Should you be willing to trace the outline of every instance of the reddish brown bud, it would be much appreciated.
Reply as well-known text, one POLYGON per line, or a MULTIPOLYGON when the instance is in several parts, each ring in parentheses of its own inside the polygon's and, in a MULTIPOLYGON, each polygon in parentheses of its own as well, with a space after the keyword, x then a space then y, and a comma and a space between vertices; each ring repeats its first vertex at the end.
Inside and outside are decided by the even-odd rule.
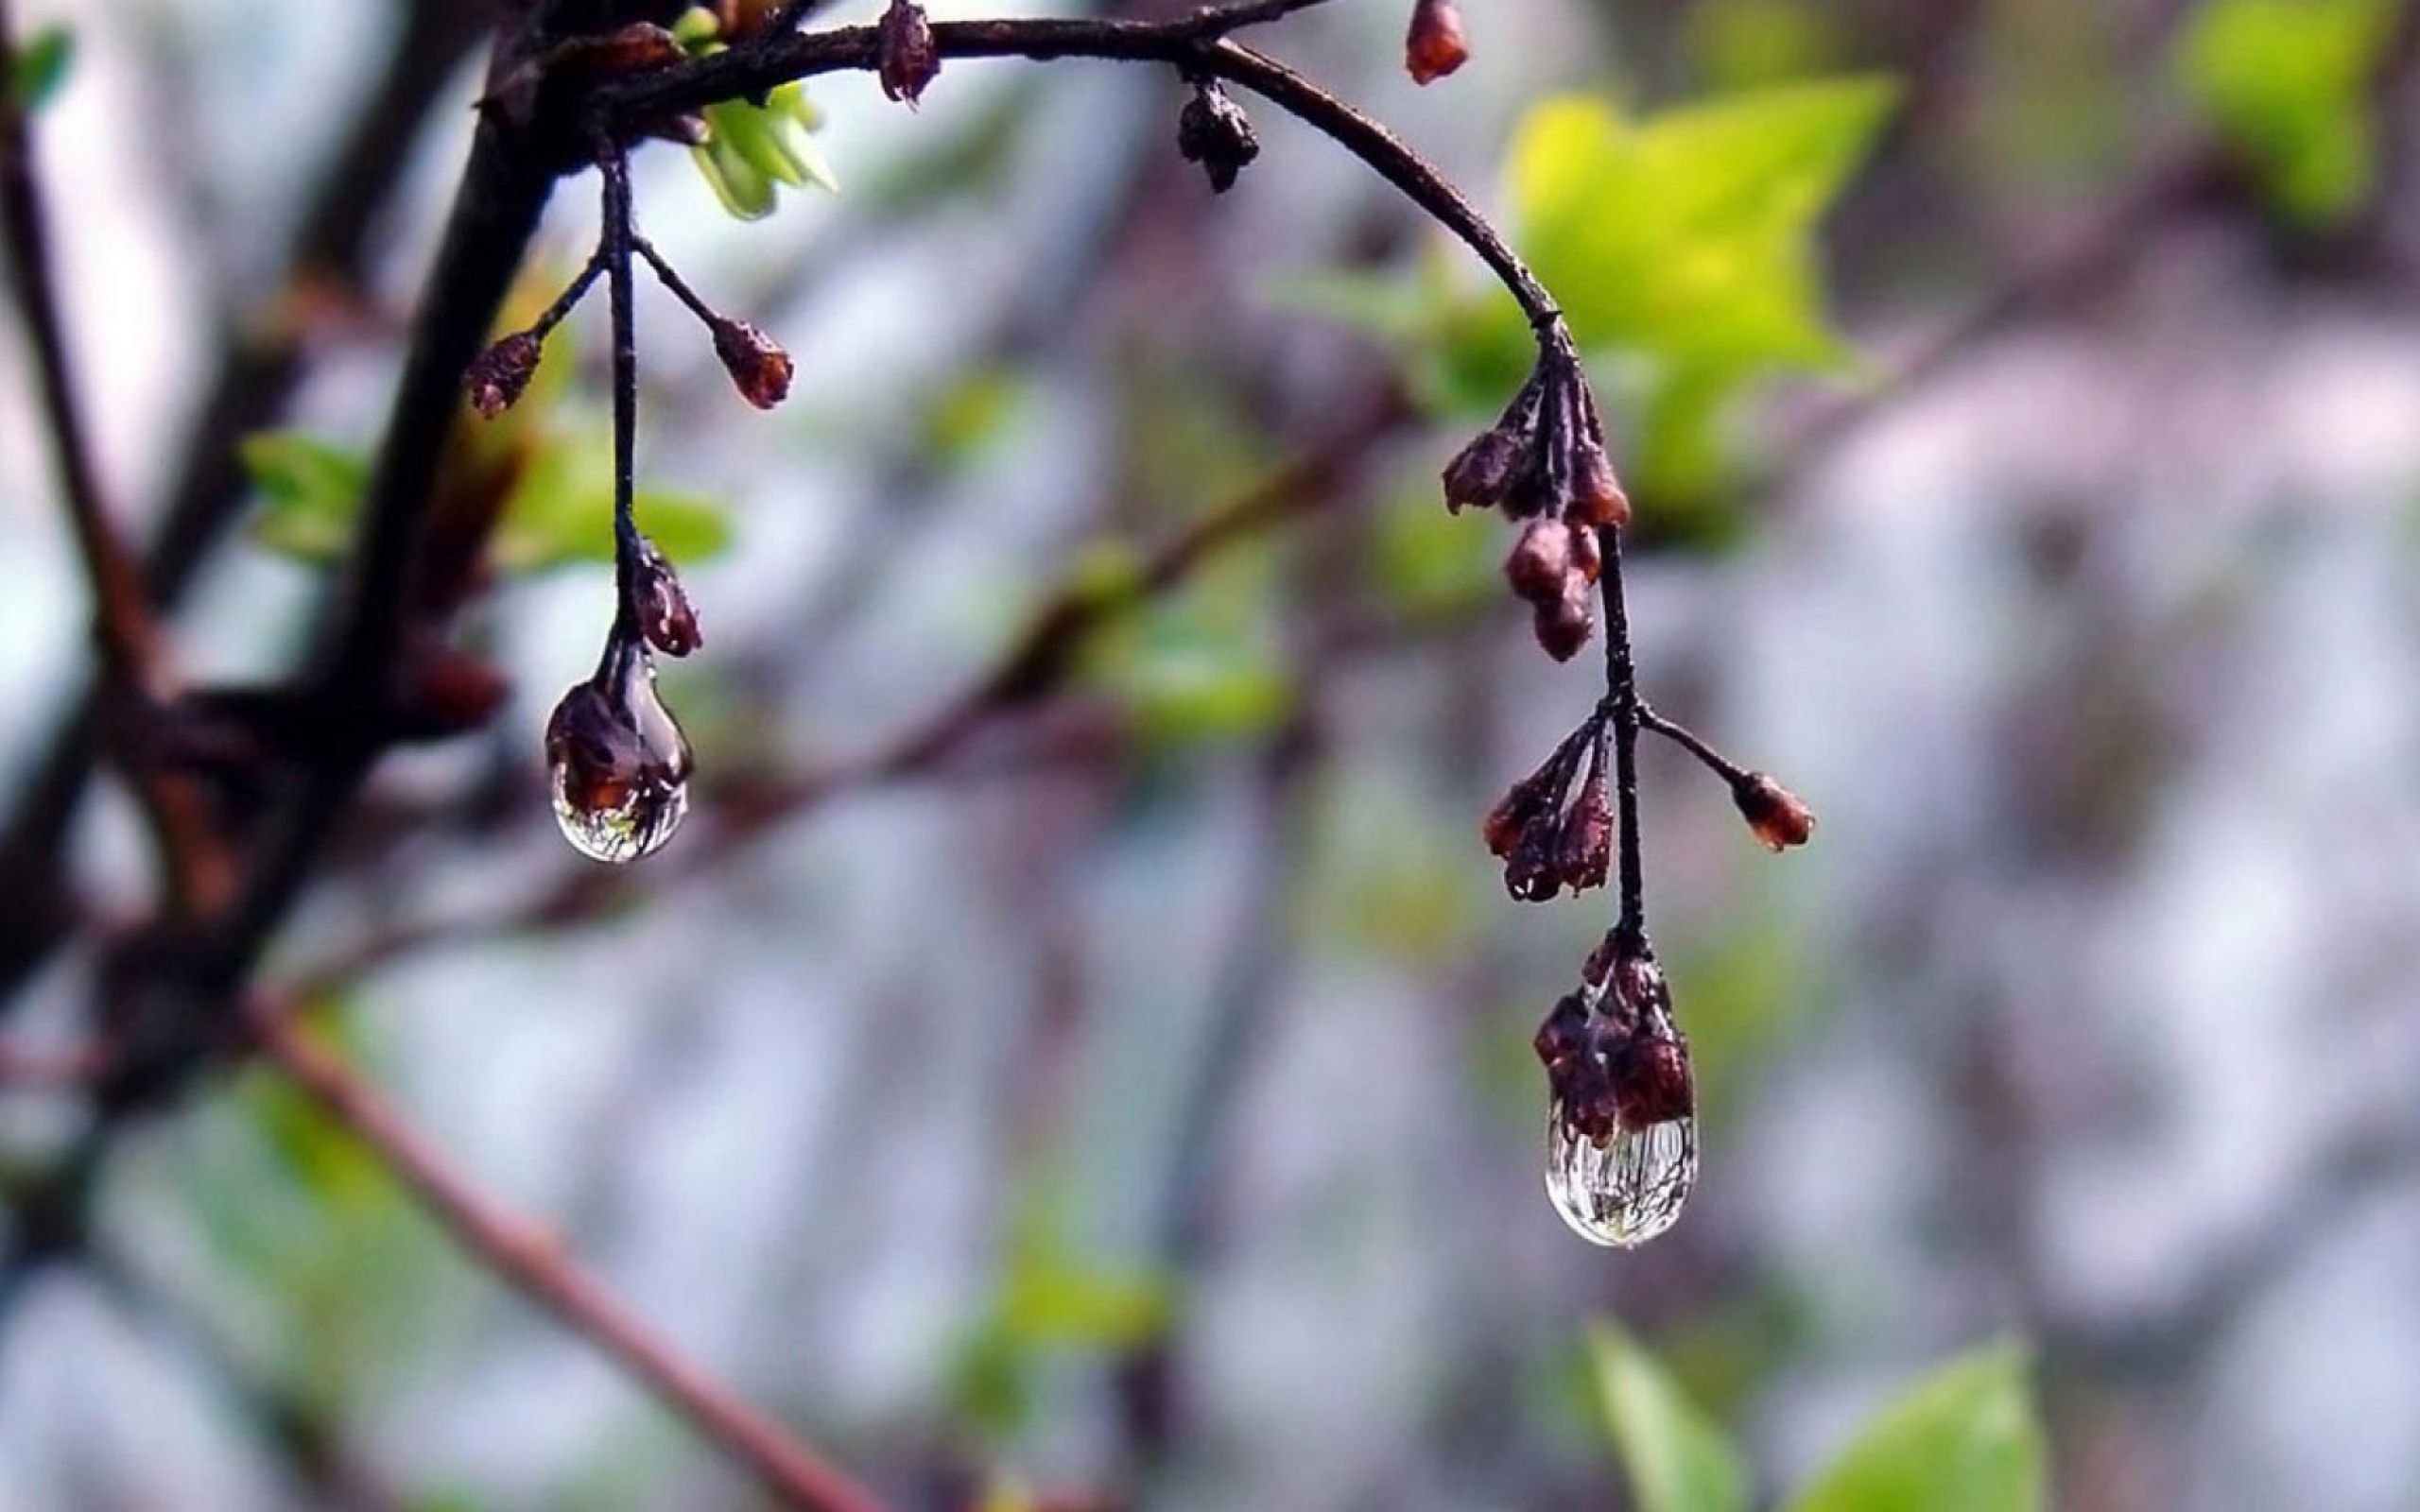
POLYGON ((650 541, 641 537, 632 571, 633 606, 642 636, 649 645, 673 657, 684 657, 702 645, 702 633, 693 608, 672 564, 650 541))
POLYGON ((473 360, 465 374, 464 383, 469 402, 483 418, 493 420, 517 402, 534 375, 543 354, 543 340, 534 333, 527 330, 513 333, 496 341, 473 360))
POLYGON ((1489 814, 1482 832, 1492 854, 1501 859, 1509 859, 1526 835, 1542 822, 1550 829, 1564 807, 1571 782, 1587 742, 1595 738, 1596 728, 1592 720, 1565 738, 1541 765, 1514 784, 1489 814))
POLYGON ((1572 534, 1561 522, 1538 519, 1526 525, 1503 565, 1507 579, 1516 595, 1533 603, 1551 603, 1562 597, 1566 578, 1572 574, 1571 549, 1572 534))
POLYGON ((1578 520, 1593 525, 1616 528, 1626 527, 1631 519, 1631 506, 1601 444, 1592 438, 1582 440, 1576 449, 1571 511, 1578 520))
POLYGON ((1571 565, 1586 582, 1593 584, 1599 578, 1602 563, 1601 544, 1596 529, 1590 525, 1571 521, 1567 525, 1571 565))
POLYGON ((1415 83, 1425 86, 1458 70, 1469 58, 1460 12, 1454 0, 1417 0, 1411 17, 1407 40, 1406 67, 1415 83))
POLYGON ((940 71, 941 62, 924 8, 913 0, 892 0, 876 26, 876 56, 879 83, 887 98, 914 106, 940 71))
POLYGON ((1619 1043, 1608 1057, 1607 1067, 1617 1120, 1630 1127, 1644 1127, 1694 1115, 1694 1085, 1686 1047, 1675 1033, 1671 1039, 1653 1032, 1637 1035, 1619 1043))
POLYGON ((1214 192, 1222 194, 1234 185, 1241 170, 1259 155, 1256 135, 1242 109, 1215 82, 1206 79, 1196 82, 1194 94, 1180 114, 1178 144, 1183 158, 1201 164, 1214 192))
POLYGON ((1578 1054, 1585 1047, 1590 1013, 1582 997, 1575 993, 1567 994, 1558 1001, 1539 1027, 1533 1040, 1533 1048, 1543 1063, 1551 1068, 1578 1054))
POLYGON ((1544 902, 1555 898, 1562 885, 1558 867, 1560 828, 1551 811, 1528 827, 1507 861, 1505 878, 1508 893, 1518 901, 1544 902))
POLYGON ((1795 795, 1760 772, 1744 774, 1733 786, 1734 801, 1759 841, 1775 852, 1808 843, 1817 821, 1810 808, 1795 795))
POLYGON ((1533 632, 1541 647, 1556 662, 1568 662, 1587 642, 1594 628, 1594 614, 1585 581, 1575 576, 1565 578, 1564 593, 1553 601, 1537 603, 1533 611, 1533 632))
POLYGON ((1557 866, 1561 881, 1575 893, 1604 885, 1610 871, 1613 844, 1613 815, 1605 768, 1603 737, 1592 750, 1587 775, 1568 814, 1564 817, 1557 842, 1557 866))
POLYGON ((1521 437, 1499 426, 1480 434, 1451 460, 1443 473, 1444 498, 1450 512, 1459 513, 1464 507, 1489 508, 1500 505, 1509 495, 1528 462, 1528 450, 1521 437))
POLYGON ((741 396, 757 408, 769 410, 781 404, 788 392, 794 370, 793 361, 784 349, 758 328, 745 321, 725 318, 716 320, 712 327, 715 351, 741 396))

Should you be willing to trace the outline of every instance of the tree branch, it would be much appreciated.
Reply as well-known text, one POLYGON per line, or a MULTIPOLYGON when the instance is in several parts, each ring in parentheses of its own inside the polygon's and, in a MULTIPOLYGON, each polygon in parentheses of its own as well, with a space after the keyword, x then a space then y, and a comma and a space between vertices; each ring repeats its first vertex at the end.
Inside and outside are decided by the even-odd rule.
POLYGON ((878 1512, 880 1504, 869 1490, 728 1393, 628 1312, 544 1231, 503 1210, 466 1181, 390 1107, 333 1055, 302 1033, 287 1015, 268 1005, 255 1005, 248 1017, 263 1056, 293 1079, 337 1122, 372 1151, 418 1202, 473 1255, 527 1297, 600 1348, 708 1439, 738 1460, 784 1504, 824 1512, 878 1512))

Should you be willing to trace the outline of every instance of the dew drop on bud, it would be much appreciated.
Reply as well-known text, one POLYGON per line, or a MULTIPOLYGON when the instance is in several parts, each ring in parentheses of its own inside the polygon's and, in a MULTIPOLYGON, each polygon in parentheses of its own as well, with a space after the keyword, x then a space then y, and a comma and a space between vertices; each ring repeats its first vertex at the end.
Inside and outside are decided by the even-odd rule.
POLYGON ((678 829, 688 808, 687 782, 694 763, 686 739, 655 692, 653 662, 642 645, 615 642, 595 679, 570 689, 550 717, 546 737, 554 809, 564 837, 582 854, 612 865, 632 862, 661 848, 678 829))
POLYGON ((1546 1185, 1557 1211, 1576 1233, 1595 1245, 1634 1248, 1662 1233, 1676 1221, 1695 1181, 1698 1147, 1693 1116, 1639 1125, 1617 1122, 1602 1142, 1593 1140, 1556 1109, 1548 1117, 1546 1185))

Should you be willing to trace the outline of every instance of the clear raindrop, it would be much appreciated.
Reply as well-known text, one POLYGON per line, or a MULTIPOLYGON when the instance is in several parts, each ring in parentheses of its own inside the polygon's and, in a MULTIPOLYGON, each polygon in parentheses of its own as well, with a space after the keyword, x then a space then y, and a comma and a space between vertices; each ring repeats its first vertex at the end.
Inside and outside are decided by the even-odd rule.
POLYGON ((1659 1235, 1677 1220, 1694 1183, 1697 1168, 1697 1144, 1694 1118, 1686 1117, 1637 1126, 1616 1123, 1611 1135, 1599 1144, 1573 1126, 1558 1108, 1549 1113, 1546 1186, 1558 1211, 1573 1230, 1594 1245, 1633 1248, 1659 1235))
POLYGON ((686 739, 655 692, 653 661, 643 646, 615 638, 596 679, 569 690, 550 719, 546 740, 554 809, 563 834, 580 853, 601 862, 623 865, 661 848, 680 826, 688 807, 687 782, 694 765, 686 739))

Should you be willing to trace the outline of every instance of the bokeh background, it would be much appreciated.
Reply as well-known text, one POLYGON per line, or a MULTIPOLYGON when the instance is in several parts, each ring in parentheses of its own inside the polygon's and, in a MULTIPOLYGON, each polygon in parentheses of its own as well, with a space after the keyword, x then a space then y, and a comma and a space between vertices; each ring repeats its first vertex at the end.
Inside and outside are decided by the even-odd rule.
MULTIPOLYGON (((1672 1507, 1619 1452, 1644 1400, 1684 1400, 1737 1445, 1760 1505, 1787 1501, 1928 1370, 1979 1357, 2040 1422, 2058 1507, 2409 1512, 2420 1488, 2420 158, 2413 7, 2392 0, 1464 0, 1474 60, 1426 91, 1402 74, 1403 5, 1340 0, 1255 39, 1392 124, 1508 223, 1576 317, 1640 511, 1632 608, 1647 695, 1816 805, 1816 844, 1767 856, 1700 770, 1651 746, 1645 815, 1651 916, 1701 1072, 1704 1171, 1682 1225, 1636 1254, 1592 1249, 1563 1229, 1540 1189, 1543 1083, 1528 1038, 1610 917, 1603 895, 1516 905, 1476 837, 1480 816, 1596 699, 1593 662, 1547 662, 1496 576, 1502 524, 1443 514, 1436 470, 1518 381, 1517 326, 1468 261, 1336 146, 1261 108, 1262 157, 1221 199, 1171 150, 1181 87, 1164 69, 954 62, 913 114, 854 76, 810 86, 838 193, 784 188, 769 220, 734 220, 681 147, 642 154, 639 215, 695 285, 797 354, 794 397, 769 417, 741 405, 676 305, 644 289, 641 471, 706 624, 708 648, 664 677, 703 767, 689 830, 617 888, 585 888, 545 810, 539 731, 604 628, 602 307, 583 311, 515 441, 547 459, 466 637, 515 688, 487 732, 389 761, 265 973, 313 988, 317 1022, 487 1190, 541 1220, 686 1350, 908 1506, 1672 1507), (977 684, 1043 606, 1102 608, 1053 685, 903 774, 856 765, 977 684), (1258 497, 1158 585, 1137 564, 1258 497)), ((758 1494, 599 1358, 466 1260, 342 1132, 264 1073, 237 1073, 115 1141, 81 1254, 12 1269, 0 1315, 0 1508, 739 1508, 758 1494)), ((74 59, 38 119, 80 365, 112 493, 133 520, 236 453, 196 411, 247 350, 292 353, 236 529, 206 556, 176 622, 182 664, 204 680, 271 677, 293 657, 345 522, 307 462, 371 447, 478 93, 476 5, 22 0, 20 29, 71 26, 74 59), (350 196, 377 207, 355 266, 290 260, 298 222, 350 196), (370 163, 328 167, 366 107, 398 116, 370 163)), ((88 663, 87 611, 15 340, 0 378, 0 787, 14 802, 88 663)), ((14 1043, 77 1043, 98 936, 146 908, 151 884, 132 806, 105 787, 76 816, 72 901, 90 927, 5 1005, 14 1043)), ((84 1124, 74 1087, 0 1087, 0 1181, 30 1183, 84 1124)), ((596 205, 590 178, 558 191, 532 301, 585 255, 596 205)), ((1827 1505, 2026 1505, 2008 1481, 1827 1505)))

